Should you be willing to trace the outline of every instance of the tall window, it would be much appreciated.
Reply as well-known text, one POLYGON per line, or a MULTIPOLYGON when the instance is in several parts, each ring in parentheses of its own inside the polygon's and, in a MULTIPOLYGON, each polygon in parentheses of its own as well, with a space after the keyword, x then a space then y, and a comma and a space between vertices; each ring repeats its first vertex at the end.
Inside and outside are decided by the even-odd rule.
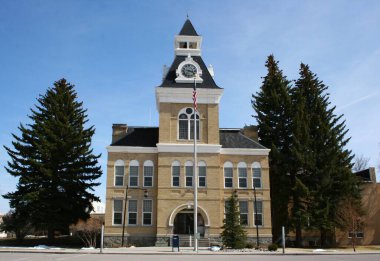
POLYGON ((233 164, 230 162, 225 162, 224 165, 224 187, 227 188, 233 188, 233 164))
POLYGON ((247 167, 246 163, 242 162, 238 163, 238 172, 239 188, 247 188, 247 167))
POLYGON ((185 166, 185 186, 188 187, 192 187, 193 185, 193 162, 189 161, 186 161, 185 166))
POLYGON ((230 201, 229 200, 225 200, 224 207, 224 218, 226 218, 226 214, 228 211, 229 206, 230 208, 230 201))
POLYGON ((206 187, 206 163, 204 161, 200 161, 198 164, 198 187, 206 187))
POLYGON ((131 225, 137 225, 137 200, 128 200, 128 224, 131 225))
MULTIPOLYGON (((180 111, 178 118, 178 138, 182 140, 190 140, 194 139, 194 112, 193 108, 185 108, 180 111)), ((197 126, 196 130, 197 136, 197 140, 201 139, 200 138, 199 132, 200 126, 199 128, 200 123, 199 119, 199 115, 200 114, 196 113, 197 126)))
POLYGON ((123 208, 123 200, 116 200, 116 198, 113 202, 113 224, 116 225, 120 225, 122 224, 123 208))
POLYGON ((260 164, 261 163, 255 162, 252 165, 252 173, 253 181, 252 183, 255 188, 261 188, 262 186, 261 166, 260 164))
POLYGON ((143 200, 143 225, 152 225, 152 213, 153 209, 152 204, 152 200, 148 199, 150 200, 143 200))
POLYGON ((174 161, 172 164, 172 186, 175 187, 179 187, 180 185, 180 162, 178 161, 174 161))
POLYGON ((124 184, 124 161, 120 160, 118 160, 115 162, 114 177, 114 185, 117 186, 123 186, 124 184))
POLYGON ((153 185, 153 175, 154 171, 153 162, 149 160, 148 160, 144 162, 144 185, 142 186, 147 187, 152 187, 153 185))
POLYGON ((255 225, 262 226, 263 226, 263 202, 261 200, 257 200, 256 203, 257 209, 256 207, 255 209, 255 202, 254 205, 254 215, 255 225), (257 210, 257 212, 256 213, 256 208, 257 210))
POLYGON ((139 165, 138 161, 134 160, 133 159, 130 163, 129 180, 129 186, 132 187, 137 187, 138 185, 139 169, 139 165))
POLYGON ((239 201, 240 218, 240 224, 244 226, 248 226, 248 202, 246 201, 239 201))

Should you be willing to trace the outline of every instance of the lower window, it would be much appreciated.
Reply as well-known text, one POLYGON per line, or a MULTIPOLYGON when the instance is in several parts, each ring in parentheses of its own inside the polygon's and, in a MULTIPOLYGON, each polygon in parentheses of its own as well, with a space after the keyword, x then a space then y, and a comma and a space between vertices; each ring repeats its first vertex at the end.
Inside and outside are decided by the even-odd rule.
POLYGON ((240 224, 244 226, 248 226, 248 202, 246 201, 241 201, 239 202, 240 218, 240 224))
POLYGON ((128 224, 131 225, 137 225, 137 200, 129 200, 128 203, 128 224))
POLYGON ((257 204, 255 208, 255 202, 254 205, 254 215, 255 225, 259 226, 263 226, 263 202, 261 201, 257 201, 257 204))
POLYGON ((143 225, 152 225, 152 212, 153 208, 152 207, 152 200, 143 200, 143 225))
POLYGON ((123 200, 114 200, 113 205, 113 224, 116 225, 121 225, 122 223, 123 205, 123 200))

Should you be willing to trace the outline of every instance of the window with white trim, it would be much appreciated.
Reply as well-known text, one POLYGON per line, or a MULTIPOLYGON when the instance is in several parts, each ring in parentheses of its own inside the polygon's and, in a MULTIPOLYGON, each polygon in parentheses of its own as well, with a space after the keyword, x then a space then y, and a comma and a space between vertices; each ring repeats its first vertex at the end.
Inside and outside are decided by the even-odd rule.
POLYGON ((225 162, 224 165, 224 187, 227 188, 233 188, 233 164, 230 162, 225 162))
POLYGON ((153 162, 149 160, 148 160, 144 162, 144 166, 143 171, 144 169, 143 177, 144 175, 143 186, 146 187, 151 187, 153 186, 153 182, 154 166, 153 162))
POLYGON ((137 160, 133 160, 130 162, 129 173, 129 186, 132 187, 138 187, 139 171, 139 164, 137 160))
POLYGON ((191 161, 186 161, 185 166, 185 186, 188 187, 192 187, 193 185, 193 162, 191 161))
POLYGON ((137 200, 128 200, 128 224, 131 225, 137 225, 137 200))
POLYGON ((143 201, 143 225, 152 225, 152 217, 153 205, 152 207, 153 201, 150 199, 146 199, 144 200, 143 201))
POLYGON ((207 167, 205 162, 204 161, 200 161, 198 164, 198 187, 206 187, 207 183, 206 182, 206 175, 207 167))
POLYGON ((257 188, 261 188, 262 186, 262 179, 261 170, 261 166, 259 162, 254 162, 252 165, 252 183, 253 187, 257 188))
POLYGON ((224 205, 224 220, 226 217, 226 213, 228 212, 228 208, 229 208, 231 202, 229 201, 231 200, 225 200, 224 205))
POLYGON ((124 169, 125 169, 124 165, 124 161, 122 160, 118 160, 115 162, 114 173, 114 185, 117 186, 124 186, 124 169))
POLYGON ((120 200, 117 199, 113 200, 113 225, 120 225, 122 224, 123 210, 123 200, 120 200))
POLYGON ((172 166, 172 187, 179 187, 180 185, 180 162, 178 161, 173 161, 172 166))
POLYGON ((246 188, 248 187, 247 182, 248 177, 247 172, 247 167, 246 163, 242 162, 239 162, 238 165, 238 182, 239 188, 246 188))
POLYGON ((259 226, 263 226, 263 202, 261 200, 257 200, 256 203, 257 209, 255 206, 255 202, 253 202, 254 212, 254 220, 255 220, 254 224, 259 226))
POLYGON ((240 220, 240 224, 244 226, 248 226, 248 202, 246 201, 239 201, 240 220))
MULTIPOLYGON (((189 108, 184 108, 179 112, 178 119, 178 139, 183 140, 193 140, 194 138, 194 112, 193 108, 187 107, 189 108)), ((197 126, 196 130, 197 140, 200 140, 199 129, 200 131, 200 126, 199 116, 198 112, 196 112, 196 116, 197 126)))

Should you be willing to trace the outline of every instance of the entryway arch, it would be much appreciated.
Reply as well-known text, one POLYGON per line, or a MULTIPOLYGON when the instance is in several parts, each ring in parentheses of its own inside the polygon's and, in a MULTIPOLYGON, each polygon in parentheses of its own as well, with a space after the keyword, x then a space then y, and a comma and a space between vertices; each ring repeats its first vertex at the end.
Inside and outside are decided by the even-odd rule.
MULTIPOLYGON (((192 234, 194 230, 194 212, 193 203, 188 203, 177 206, 172 212, 169 218, 169 227, 172 227, 173 234, 192 234)), ((198 206, 198 232, 202 236, 204 236, 206 228, 209 227, 209 217, 206 211, 202 207, 198 206)))

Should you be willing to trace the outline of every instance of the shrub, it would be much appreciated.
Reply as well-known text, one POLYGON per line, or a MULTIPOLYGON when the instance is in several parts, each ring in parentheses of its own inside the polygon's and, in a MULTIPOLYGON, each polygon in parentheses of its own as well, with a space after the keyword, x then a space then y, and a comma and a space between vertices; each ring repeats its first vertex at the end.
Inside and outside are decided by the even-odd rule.
POLYGON ((246 245, 246 249, 247 248, 251 249, 254 248, 254 244, 252 243, 247 243, 246 245))
POLYGON ((268 250, 271 251, 277 251, 278 247, 277 244, 271 244, 269 245, 268 246, 268 250))

